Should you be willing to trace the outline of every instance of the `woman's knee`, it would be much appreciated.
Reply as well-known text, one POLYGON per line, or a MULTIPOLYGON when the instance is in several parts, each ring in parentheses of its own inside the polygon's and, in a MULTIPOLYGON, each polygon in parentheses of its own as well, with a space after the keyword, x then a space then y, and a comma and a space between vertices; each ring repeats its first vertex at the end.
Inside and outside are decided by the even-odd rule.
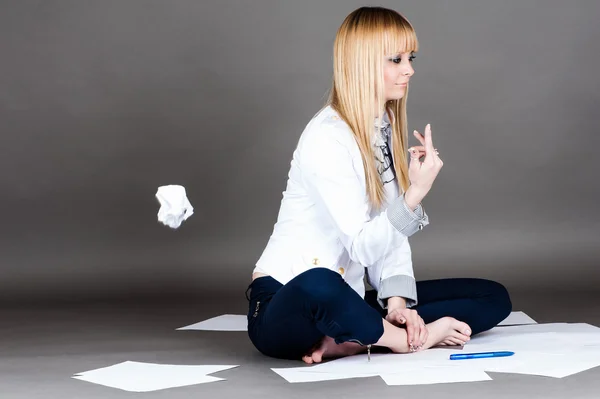
POLYGON ((485 289, 486 295, 490 302, 494 304, 494 308, 498 314, 498 317, 502 320, 510 314, 512 310, 512 304, 509 293, 505 286, 498 282, 490 280, 483 280, 485 283, 485 289))
POLYGON ((340 289, 347 285, 341 276, 337 273, 329 269, 319 267, 308 270, 297 276, 288 284, 294 285, 296 289, 298 289, 314 298, 322 299, 323 300, 332 299, 338 295, 340 289))
POLYGON ((344 281, 341 275, 337 273, 330 269, 321 267, 317 267, 308 270, 300 274, 293 279, 299 284, 305 286, 317 286, 321 285, 328 286, 339 283, 344 281))

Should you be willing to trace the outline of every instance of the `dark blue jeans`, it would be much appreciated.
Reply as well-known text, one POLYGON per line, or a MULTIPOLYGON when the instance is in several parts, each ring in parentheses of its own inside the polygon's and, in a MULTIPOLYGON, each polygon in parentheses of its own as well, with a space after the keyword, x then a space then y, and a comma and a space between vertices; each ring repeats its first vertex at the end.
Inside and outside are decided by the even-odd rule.
MULTIPOLYGON (((255 347, 265 355, 278 358, 299 360, 325 336, 333 337, 337 343, 351 341, 366 345, 376 343, 383 334, 383 318, 388 312, 377 303, 375 291, 367 291, 364 299, 349 286, 338 273, 324 268, 314 268, 297 276, 284 286, 271 277, 261 277, 254 280, 247 289, 247 297, 249 301, 248 324, 248 334, 255 347)), ((466 323, 471 327, 472 335, 491 329, 508 316, 512 308, 507 290, 497 282, 480 279, 443 279, 417 282, 418 304, 415 308, 426 324, 446 316, 450 316, 466 323)))

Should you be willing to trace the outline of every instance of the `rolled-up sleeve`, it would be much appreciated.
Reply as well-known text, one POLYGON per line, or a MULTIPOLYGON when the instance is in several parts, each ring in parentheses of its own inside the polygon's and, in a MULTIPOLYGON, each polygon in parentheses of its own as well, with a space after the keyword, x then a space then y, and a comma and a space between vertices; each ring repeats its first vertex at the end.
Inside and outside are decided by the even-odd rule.
POLYGON ((387 212, 388 218, 390 222, 398 231, 407 236, 410 236, 422 229, 429 224, 429 220, 428 216, 424 211, 422 205, 418 204, 414 211, 410 209, 404 198, 404 195, 402 195, 388 207, 387 212))
POLYGON ((377 299, 382 308, 387 308, 387 298, 398 296, 405 299, 408 308, 418 305, 418 298, 412 263, 412 256, 409 242, 406 240, 399 246, 391 250, 379 261, 367 267, 367 278, 371 286, 377 290, 377 299))

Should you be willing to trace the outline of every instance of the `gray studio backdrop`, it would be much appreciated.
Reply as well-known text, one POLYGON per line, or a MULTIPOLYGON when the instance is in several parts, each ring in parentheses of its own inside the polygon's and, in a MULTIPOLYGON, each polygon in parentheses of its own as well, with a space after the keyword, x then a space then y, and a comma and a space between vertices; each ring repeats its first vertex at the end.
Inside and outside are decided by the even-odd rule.
MULTIPOLYGON (((255 1, 146 0, 56 1, 3 0, 0 4, 0 156, 1 207, 0 298, 5 301, 49 300, 122 297, 212 295, 241 298, 253 267, 269 237, 285 185, 290 160, 301 130, 323 103, 330 85, 332 43, 336 29, 350 11, 369 2, 333 0, 255 1), (176 231, 157 223, 156 188, 167 183, 184 185, 196 213, 176 231)), ((409 128, 422 130, 429 122, 445 165, 425 204, 432 225, 411 239, 417 278, 466 276, 498 279, 512 290, 557 291, 594 290, 600 281, 599 262, 600 192, 594 169, 600 144, 598 124, 600 80, 599 75, 600 3, 596 1, 411 0, 370 3, 392 7, 404 13, 414 24, 421 43, 409 97, 409 128)))

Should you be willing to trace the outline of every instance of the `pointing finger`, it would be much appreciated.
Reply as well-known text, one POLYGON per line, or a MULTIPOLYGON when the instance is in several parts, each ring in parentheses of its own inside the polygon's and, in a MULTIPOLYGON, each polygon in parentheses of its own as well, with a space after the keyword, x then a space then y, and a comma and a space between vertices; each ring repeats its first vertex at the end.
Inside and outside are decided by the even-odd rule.
POLYGON ((424 145, 425 145, 427 151, 429 151, 433 152, 434 149, 432 139, 432 135, 430 123, 429 125, 428 123, 425 129, 425 141, 424 145))
POLYGON ((431 128, 429 124, 428 124, 425 129, 425 145, 427 154, 424 161, 425 162, 430 161, 427 163, 432 163, 436 157, 435 152, 435 151, 432 140, 431 128))

